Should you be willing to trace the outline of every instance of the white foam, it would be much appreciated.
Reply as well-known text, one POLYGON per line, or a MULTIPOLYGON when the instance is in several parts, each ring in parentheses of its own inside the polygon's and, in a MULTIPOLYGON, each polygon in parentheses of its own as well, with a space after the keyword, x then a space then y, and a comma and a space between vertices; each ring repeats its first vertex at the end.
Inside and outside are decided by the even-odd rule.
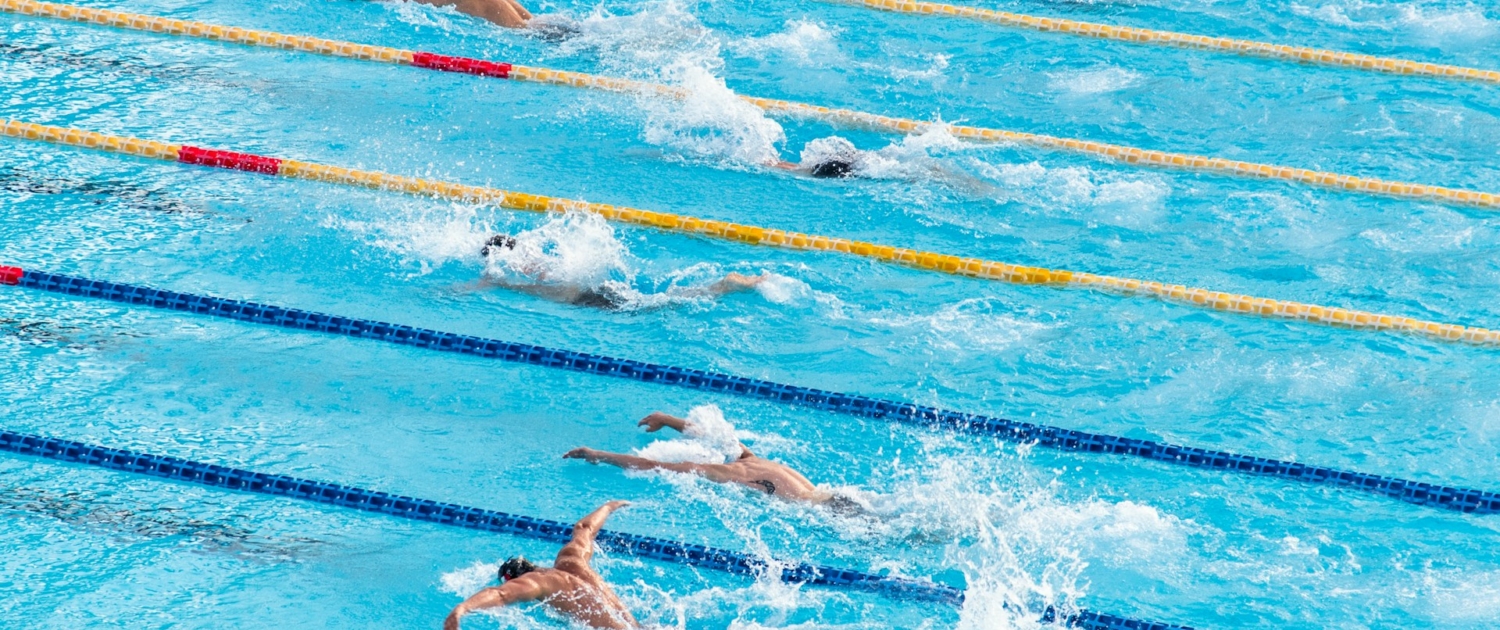
POLYGON ((1415 42, 1446 49, 1469 47, 1492 43, 1500 33, 1500 23, 1486 15, 1485 10, 1472 4, 1462 7, 1429 7, 1408 3, 1374 3, 1363 0, 1347 0, 1314 6, 1292 4, 1293 13, 1349 29, 1392 32, 1403 31, 1415 42))
MULTIPOLYGON (((724 45, 719 35, 704 26, 677 0, 648 3, 631 15, 614 15, 600 8, 577 22, 580 34, 565 41, 555 52, 560 57, 573 57, 585 53, 597 56, 606 74, 683 87, 688 95, 683 99, 666 99, 644 95, 634 101, 633 115, 644 116, 643 137, 647 142, 702 159, 720 160, 744 166, 760 166, 779 157, 778 145, 785 140, 782 127, 758 108, 742 100, 716 75, 724 66, 721 51, 724 45)), ((820 26, 795 26, 785 37, 763 40, 761 46, 796 46, 795 42, 804 42, 812 52, 820 26)))
POLYGON ((553 216, 539 227, 515 234, 515 248, 493 247, 488 257, 485 273, 494 277, 596 288, 612 280, 627 282, 634 277, 628 251, 616 236, 613 227, 599 215, 586 212, 568 212, 553 216))
POLYGON ((1428 254, 1445 253, 1461 251, 1472 244, 1477 234, 1472 225, 1429 225, 1424 230, 1410 232, 1404 231, 1395 233, 1377 228, 1370 228, 1359 233, 1359 237, 1377 249, 1404 254, 1428 254))
POLYGON ((804 66, 832 64, 843 60, 843 54, 839 51, 836 41, 838 30, 806 19, 787 20, 782 31, 759 37, 749 37, 729 42, 728 48, 737 54, 758 59, 764 59, 774 56, 793 61, 804 66))
POLYGON ((378 198, 368 201, 375 218, 365 219, 330 215, 322 221, 325 226, 354 233, 375 247, 393 253, 405 262, 417 264, 421 273, 427 273, 433 268, 448 262, 473 259, 493 229, 480 217, 476 207, 462 204, 442 204, 378 198))
POLYGON ((691 63, 680 62, 665 68, 663 74, 667 82, 687 90, 686 99, 642 99, 641 106, 649 114, 643 137, 649 142, 673 148, 700 157, 725 159, 747 165, 759 166, 780 159, 779 146, 785 139, 784 131, 780 124, 766 116, 764 111, 742 99, 707 69, 691 63))
POLYGON ((1054 74, 1049 74, 1051 88, 1056 91, 1079 95, 1092 95, 1118 91, 1139 85, 1141 74, 1113 66, 1102 67, 1054 74))
POLYGON ((642 4, 635 14, 615 15, 598 6, 591 14, 577 21, 578 33, 562 42, 553 55, 558 58, 574 58, 586 54, 597 56, 608 75, 657 80, 657 69, 673 64, 687 62, 710 69, 721 68, 720 42, 712 30, 704 27, 694 15, 676 0, 667 0, 642 4))
POLYGON ((909 81, 937 85, 941 84, 946 77, 946 71, 950 65, 951 55, 940 53, 921 52, 904 54, 899 51, 886 49, 882 51, 886 54, 878 62, 856 61, 852 65, 864 72, 891 78, 899 82, 909 81), (915 62, 910 65, 902 62, 904 58, 915 62))
POLYGON ((937 348, 953 351, 978 349, 990 352, 1007 349, 1035 338, 1051 329, 1049 325, 1020 317, 1006 310, 1004 306, 988 299, 973 298, 947 305, 932 314, 899 315, 893 317, 875 316, 870 318, 870 323, 895 328, 927 328, 928 343, 937 348))
POLYGON ((1416 594, 1431 618, 1449 623, 1468 622, 1491 628, 1494 620, 1500 617, 1500 571, 1429 571, 1422 574, 1416 594))
POLYGON ((724 418, 722 410, 716 405, 708 404, 692 408, 687 417, 689 425, 680 437, 656 441, 636 451, 639 456, 659 461, 679 463, 684 462, 720 464, 737 459, 741 454, 740 437, 733 426, 724 418))
POLYGON ((1035 162, 1018 164, 999 164, 981 163, 978 167, 980 174, 999 183, 998 187, 1009 199, 1058 212, 1086 214, 1095 219, 1130 227, 1145 227, 1160 221, 1171 193, 1170 185, 1158 175, 1099 171, 1083 167, 1065 167, 1049 168, 1035 162))
POLYGON ((823 298, 838 299, 830 294, 817 292, 808 284, 795 278, 778 274, 771 274, 763 282, 756 286, 756 291, 769 302, 780 305, 798 304, 810 301, 819 301, 823 298))
POLYGON ((1471 45, 1493 40, 1500 31, 1495 20, 1489 19, 1482 10, 1474 8, 1455 10, 1433 10, 1411 5, 1399 5, 1399 22, 1415 35, 1418 39, 1434 46, 1471 45))
POLYGON ((476 562, 470 566, 445 573, 440 576, 440 585, 443 592, 454 594, 466 598, 489 586, 495 585, 500 564, 494 563, 476 562))

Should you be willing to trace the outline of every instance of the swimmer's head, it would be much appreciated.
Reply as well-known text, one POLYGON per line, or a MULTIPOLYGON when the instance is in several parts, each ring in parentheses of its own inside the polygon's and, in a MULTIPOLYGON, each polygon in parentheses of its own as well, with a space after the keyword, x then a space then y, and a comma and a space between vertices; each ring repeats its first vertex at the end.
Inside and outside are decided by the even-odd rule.
POLYGON ((810 175, 815 178, 846 178, 851 176, 853 168, 853 164, 849 161, 838 159, 832 159, 816 163, 810 171, 810 175))
POLYGON ((521 556, 517 556, 509 559, 504 562, 499 569, 499 578, 502 583, 507 582, 520 576, 539 569, 535 564, 521 556))
POLYGON ((493 248, 515 249, 516 239, 507 234, 496 234, 489 239, 481 251, 481 256, 489 256, 493 248))

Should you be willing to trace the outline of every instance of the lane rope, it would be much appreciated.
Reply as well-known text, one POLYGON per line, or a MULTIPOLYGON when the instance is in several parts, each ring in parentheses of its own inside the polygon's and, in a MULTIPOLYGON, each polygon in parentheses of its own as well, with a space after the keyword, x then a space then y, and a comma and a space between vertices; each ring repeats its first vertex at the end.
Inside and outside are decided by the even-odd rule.
MULTIPOLYGON (((1306 169, 1155 150, 1032 133, 913 120, 795 102, 740 95, 742 99, 770 113, 817 120, 834 125, 903 134, 919 134, 940 126, 956 137, 975 142, 1011 142, 1074 153, 1135 166, 1204 172, 1244 178, 1275 180, 1347 192, 1500 210, 1500 194, 1346 175, 1306 169)), ((31 0, 0 0, 0 11, 29 16, 51 18, 142 31, 425 68, 435 70, 558 85, 682 98, 689 93, 684 89, 638 81, 460 57, 234 27, 31 0)))
POLYGON ((0 283, 62 294, 217 317, 301 331, 312 331, 522 364, 680 387, 934 429, 988 436, 1009 442, 1036 445, 1069 452, 1131 456, 1178 466, 1276 478, 1361 491, 1410 503, 1469 513, 1491 514, 1500 511, 1500 493, 1447 486, 1126 437, 1092 433, 868 397, 782 384, 763 380, 564 350, 280 307, 0 266, 0 283))
POLYGON ((314 163, 117 136, 76 129, 0 120, 0 135, 29 140, 182 163, 384 190, 532 212, 591 212, 615 222, 742 243, 798 250, 836 252, 948 274, 1018 284, 1069 287, 1123 296, 1151 298, 1202 309, 1361 330, 1400 332, 1445 341, 1457 341, 1486 346, 1500 346, 1500 331, 1355 310, 1258 297, 1150 281, 1005 263, 701 218, 468 185, 328 166, 314 163))
POLYGON ((843 3, 891 12, 917 15, 967 18, 1021 29, 1149 45, 1183 48, 1265 58, 1306 64, 1365 70, 1398 75, 1466 80, 1500 85, 1500 72, 1453 65, 1440 64, 1301 46, 1286 45, 1223 37, 1206 36, 1151 29, 1086 22, 1062 18, 1034 16, 967 6, 908 0, 838 0, 843 3))

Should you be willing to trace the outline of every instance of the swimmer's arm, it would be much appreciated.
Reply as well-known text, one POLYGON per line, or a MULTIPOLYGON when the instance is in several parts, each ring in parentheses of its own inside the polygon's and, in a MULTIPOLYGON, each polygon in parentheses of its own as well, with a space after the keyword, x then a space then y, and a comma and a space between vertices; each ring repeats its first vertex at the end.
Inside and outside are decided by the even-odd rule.
POLYGON ((638 426, 646 427, 646 432, 655 432, 664 427, 669 427, 684 433, 691 424, 689 421, 661 412, 655 412, 638 421, 638 426))
POLYGON ((571 541, 558 553, 554 567, 566 571, 579 567, 568 565, 581 562, 581 568, 586 568, 593 555, 594 549, 594 542, 604 523, 613 512, 630 504, 625 501, 615 500, 606 503, 574 524, 571 541))
POLYGON ((629 470, 639 470, 643 471, 662 470, 699 475, 716 482, 724 482, 730 480, 719 470, 720 466, 709 464, 661 462, 631 455, 603 451, 582 447, 568 452, 562 457, 570 459, 583 459, 591 463, 605 463, 629 470))
MULTIPOLYGON (((654 412, 638 422, 638 426, 644 426, 648 432, 655 432, 664 427, 670 427, 680 432, 684 432, 693 425, 690 421, 661 412, 654 412)), ((740 442, 741 453, 737 459, 744 459, 755 456, 744 444, 740 442)))
POLYGON ((498 25, 510 28, 524 28, 532 15, 516 0, 415 0, 422 3, 438 6, 452 6, 461 12, 485 19, 498 25))
POLYGON ((461 618, 473 611, 497 608, 520 602, 534 601, 542 599, 549 595, 539 582, 531 577, 523 575, 500 586, 486 588, 467 599, 454 608, 444 622, 444 630, 459 630, 461 618))

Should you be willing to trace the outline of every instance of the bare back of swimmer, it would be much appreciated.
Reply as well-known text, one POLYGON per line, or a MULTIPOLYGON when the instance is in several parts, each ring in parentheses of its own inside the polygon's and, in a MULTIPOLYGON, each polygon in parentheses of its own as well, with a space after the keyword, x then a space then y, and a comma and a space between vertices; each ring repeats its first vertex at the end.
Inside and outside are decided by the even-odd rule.
POLYGON ((609 629, 627 629, 639 627, 632 615, 606 582, 590 565, 594 550, 594 540, 610 514, 629 503, 622 501, 610 501, 575 523, 571 541, 558 553, 553 568, 541 568, 520 557, 508 559, 500 569, 501 586, 483 589, 454 608, 444 623, 444 630, 458 630, 463 616, 478 610, 497 608, 523 602, 540 601, 576 621, 594 628, 609 629))
MULTIPOLYGON (((632 455, 608 452, 585 447, 573 449, 562 457, 569 459, 581 459, 594 464, 602 462, 630 470, 662 470, 697 475, 717 483, 731 483, 743 485, 784 500, 822 505, 840 513, 858 513, 863 509, 849 497, 820 489, 804 476, 786 465, 759 457, 739 443, 740 455, 733 461, 722 464, 683 463, 663 462, 632 455)), ((665 426, 681 432, 689 431, 692 425, 689 421, 657 411, 637 422, 649 432, 656 432, 665 426)))
POLYGON ((532 17, 531 13, 516 0, 415 0, 422 3, 438 6, 451 6, 460 12, 484 19, 501 26, 509 28, 525 28, 532 17))

